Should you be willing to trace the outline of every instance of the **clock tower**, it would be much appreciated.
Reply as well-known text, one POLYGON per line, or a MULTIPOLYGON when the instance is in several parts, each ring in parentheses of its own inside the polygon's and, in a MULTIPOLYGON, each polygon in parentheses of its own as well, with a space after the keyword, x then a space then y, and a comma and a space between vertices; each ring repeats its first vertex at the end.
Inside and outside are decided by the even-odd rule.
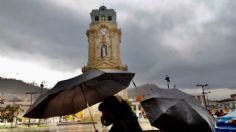
POLYGON ((128 69, 127 65, 123 65, 121 61, 120 54, 121 33, 121 29, 118 28, 116 20, 116 12, 112 9, 107 9, 107 7, 103 6, 102 6, 98 9, 93 10, 90 14, 91 18, 91 21, 90 26, 86 33, 88 40, 88 61, 87 66, 83 67, 82 70, 83 73, 94 69, 103 70, 109 70, 107 69, 116 70, 127 71, 128 69))

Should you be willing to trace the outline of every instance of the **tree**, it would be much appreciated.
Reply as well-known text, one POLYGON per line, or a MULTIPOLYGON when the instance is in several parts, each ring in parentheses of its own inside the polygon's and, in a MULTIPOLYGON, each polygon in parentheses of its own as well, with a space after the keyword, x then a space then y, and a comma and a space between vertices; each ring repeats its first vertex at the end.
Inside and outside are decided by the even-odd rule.
POLYGON ((6 121, 11 122, 11 127, 13 127, 13 123, 15 123, 15 127, 17 123, 17 117, 21 111, 22 113, 23 111, 23 109, 21 109, 20 105, 14 104, 12 105, 8 105, 4 108, 0 109, 0 115, 1 115, 0 117, 1 121, 6 122, 6 121))

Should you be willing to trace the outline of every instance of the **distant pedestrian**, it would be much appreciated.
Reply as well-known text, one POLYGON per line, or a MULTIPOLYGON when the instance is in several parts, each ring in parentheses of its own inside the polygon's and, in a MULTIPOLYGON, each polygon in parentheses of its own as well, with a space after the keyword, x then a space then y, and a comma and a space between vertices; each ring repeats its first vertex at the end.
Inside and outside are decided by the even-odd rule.
POLYGON ((220 113, 220 117, 225 115, 224 114, 224 113, 222 109, 218 112, 220 113))
POLYGON ((103 125, 108 126, 112 124, 112 126, 109 132, 142 132, 142 130, 138 122, 138 120, 136 116, 131 109, 131 108, 125 100, 124 100, 119 96, 110 96, 103 100, 103 102, 99 105, 99 109, 102 113, 101 121, 103 125))
POLYGON ((216 109, 215 115, 218 117, 220 117, 220 112, 217 110, 216 109))

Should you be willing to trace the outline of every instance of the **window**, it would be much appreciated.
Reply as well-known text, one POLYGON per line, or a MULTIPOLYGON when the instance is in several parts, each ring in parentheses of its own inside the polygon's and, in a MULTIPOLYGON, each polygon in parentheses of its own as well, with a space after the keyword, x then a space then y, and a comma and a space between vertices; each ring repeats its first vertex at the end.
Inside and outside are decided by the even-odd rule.
POLYGON ((102 21, 106 21, 106 17, 104 16, 101 17, 102 21))
POLYGON ((99 16, 95 16, 95 21, 99 21, 99 16))
POLYGON ((108 21, 112 21, 112 16, 108 16, 107 20, 108 18, 108 21))
POLYGON ((101 58, 103 58, 107 56, 107 46, 106 45, 102 45, 101 48, 101 58))

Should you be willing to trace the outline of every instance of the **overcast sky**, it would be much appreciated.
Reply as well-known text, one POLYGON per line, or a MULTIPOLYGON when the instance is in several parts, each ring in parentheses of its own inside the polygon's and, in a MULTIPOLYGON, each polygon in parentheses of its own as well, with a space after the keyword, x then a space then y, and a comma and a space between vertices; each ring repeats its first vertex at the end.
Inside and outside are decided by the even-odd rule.
POLYGON ((81 68, 87 64, 87 53, 88 44, 86 35, 86 31, 89 27, 90 21, 90 13, 93 9, 97 9, 104 3, 107 8, 113 8, 117 13, 118 26, 122 29, 122 41, 121 45, 122 59, 122 63, 129 65, 129 71, 137 73, 134 80, 138 86, 148 82, 154 83, 163 87, 166 87, 165 75, 169 75, 171 80, 171 86, 175 85, 179 88, 196 88, 196 83, 208 83, 210 88, 229 88, 234 89, 236 85, 236 36, 236 0, 132 0, 71 0, 2 0, 0 4, 0 77, 16 78, 30 82, 34 81, 38 83, 45 81, 48 87, 52 87, 57 81, 70 78, 75 76, 81 74, 81 68))

